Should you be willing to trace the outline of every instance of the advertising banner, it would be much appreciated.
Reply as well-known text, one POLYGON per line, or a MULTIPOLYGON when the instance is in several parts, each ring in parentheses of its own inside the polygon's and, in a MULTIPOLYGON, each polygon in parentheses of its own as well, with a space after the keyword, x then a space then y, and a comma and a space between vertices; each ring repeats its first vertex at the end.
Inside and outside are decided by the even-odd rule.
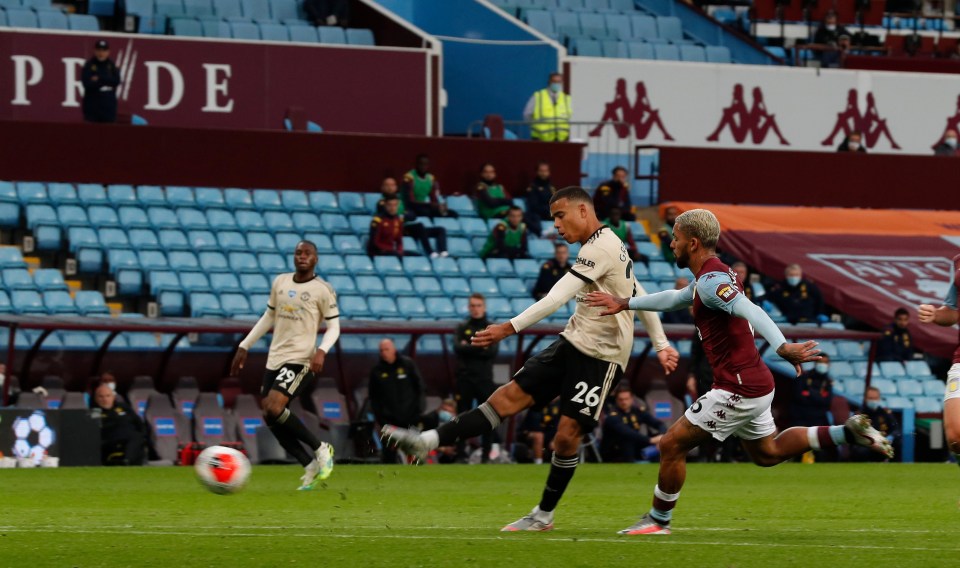
POLYGON ((834 152, 850 132, 861 131, 864 145, 870 152, 931 155, 948 128, 957 129, 960 124, 960 75, 943 75, 739 65, 727 65, 570 57, 574 121, 621 122, 631 126, 600 125, 590 133, 591 139, 612 135, 625 139, 632 134, 638 144, 747 149, 755 148, 800 151, 834 152))
POLYGON ((0 39, 0 120, 82 121, 81 67, 91 55, 95 38, 110 41, 111 57, 121 71, 122 82, 117 91, 120 110, 142 116, 151 125, 193 127, 282 129, 288 108, 300 108, 304 119, 317 123, 326 131, 339 132, 429 135, 429 52, 420 49, 329 46, 137 35, 60 33, 2 30, 0 39))

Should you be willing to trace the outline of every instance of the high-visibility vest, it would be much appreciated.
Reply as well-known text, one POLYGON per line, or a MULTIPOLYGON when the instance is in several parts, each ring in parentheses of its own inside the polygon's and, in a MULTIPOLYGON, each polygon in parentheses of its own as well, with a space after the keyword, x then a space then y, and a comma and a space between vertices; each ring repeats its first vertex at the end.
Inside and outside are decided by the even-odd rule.
POLYGON ((535 103, 532 117, 533 123, 531 127, 531 139, 550 142, 555 141, 565 141, 569 139, 570 121, 572 110, 569 94, 558 92, 556 102, 552 100, 549 89, 543 89, 535 92, 535 103))

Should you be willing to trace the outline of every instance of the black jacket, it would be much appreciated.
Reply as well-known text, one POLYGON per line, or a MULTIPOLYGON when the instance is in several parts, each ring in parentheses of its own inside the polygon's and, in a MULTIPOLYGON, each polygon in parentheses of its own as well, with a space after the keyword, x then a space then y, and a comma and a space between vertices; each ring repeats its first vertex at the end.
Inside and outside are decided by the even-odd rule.
POLYGON ((905 361, 913 359, 915 351, 910 333, 908 329, 901 329, 894 324, 890 324, 884 330, 884 335, 877 344, 876 360, 881 361, 905 361))
POLYGON ((470 343, 473 336, 478 332, 486 328, 491 323, 486 318, 478 319, 468 318, 456 328, 454 338, 454 349, 456 356, 456 380, 468 380, 477 382, 493 380, 493 362, 497 355, 499 348, 497 343, 487 347, 476 347, 470 343))
POLYGON ((818 315, 823 313, 824 309, 822 297, 818 287, 807 279, 802 279, 798 285, 791 287, 784 281, 775 285, 767 296, 780 310, 789 322, 793 324, 800 322, 815 322, 818 315))
POLYGON ((118 396, 113 407, 109 409, 100 408, 101 412, 101 439, 103 444, 108 444, 126 441, 143 435, 145 425, 135 411, 118 396))
POLYGON ((550 290, 564 275, 571 266, 569 262, 562 266, 558 263, 556 259, 550 259, 542 265, 536 282, 532 292, 533 297, 538 300, 547 294, 550 290))
POLYGON ((545 180, 536 177, 527 189, 524 198, 526 202, 526 210, 528 215, 533 214, 537 214, 543 220, 551 219, 549 202, 556 190, 549 179, 545 180))
POLYGON ((93 57, 84 64, 81 75, 81 79, 84 89, 82 108, 85 120, 89 122, 103 122, 110 123, 116 121, 117 107, 116 87, 120 84, 121 80, 120 72, 115 63, 109 59, 102 62, 93 57))
POLYGON ((370 371, 368 388, 371 408, 377 421, 381 424, 392 424, 400 426, 408 426, 417 422, 424 408, 423 380, 415 363, 408 357, 398 354, 396 361, 391 365, 381 359, 370 371))

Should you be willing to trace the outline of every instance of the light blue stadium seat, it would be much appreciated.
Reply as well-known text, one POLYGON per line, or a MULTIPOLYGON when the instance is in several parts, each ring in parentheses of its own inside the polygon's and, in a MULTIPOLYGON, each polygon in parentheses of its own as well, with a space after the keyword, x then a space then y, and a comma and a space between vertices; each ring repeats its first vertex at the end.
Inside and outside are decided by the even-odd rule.
MULTIPOLYGON (((82 350, 93 350, 99 345, 92 333, 84 331, 68 331, 59 333, 63 348, 82 350)), ((111 344, 111 347, 116 347, 117 340, 123 336, 118 336, 111 344)))
POLYGON ((227 258, 222 253, 215 251, 203 251, 198 254, 201 265, 208 271, 225 271, 230 269, 227 258))
POLYGON ((77 205, 61 205, 57 207, 57 213, 59 224, 66 227, 79 226, 85 226, 89 224, 86 212, 83 208, 77 205))
POLYGON ((345 274, 335 274, 330 276, 326 279, 336 292, 338 296, 358 294, 358 289, 352 276, 345 274))
POLYGON ((188 240, 192 249, 196 251, 220 250, 220 246, 215 235, 212 232, 204 230, 192 230, 187 233, 188 240))
POLYGON ((221 18, 227 19, 232 18, 237 19, 243 17, 243 14, 240 0, 213 0, 214 13, 221 18))
POLYGON ((933 374, 932 373, 930 368, 926 361, 920 360, 909 360, 904 362, 906 374, 912 377, 927 377, 933 374))
POLYGON ((924 395, 929 396, 943 396, 945 388, 945 383, 937 379, 928 379, 923 381, 922 386, 924 395))
POLYGON ((415 276, 413 279, 413 286, 415 291, 418 295, 426 297, 433 296, 442 296, 444 292, 439 281, 435 277, 429 276, 415 276))
POLYGON ((517 278, 508 277, 504 278, 499 278, 498 280, 500 291, 503 295, 509 298, 521 298, 530 297, 531 292, 527 287, 523 281, 517 278))
POLYGON ((141 292, 143 285, 143 272, 138 269, 126 269, 117 271, 115 278, 117 286, 117 293, 121 295, 137 295, 141 292))
POLYGON ((938 413, 942 412, 942 399, 934 397, 919 397, 913 400, 915 411, 918 413, 938 413))
MULTIPOLYGON (((292 232, 279 232, 274 234, 274 239, 276 244, 276 248, 283 253, 289 253, 294 250, 296 246, 302 239, 300 235, 292 232)), ((318 254, 321 254, 319 249, 318 245, 318 254)))
POLYGON ((334 214, 326 213, 321 215, 320 222, 321 229, 329 234, 352 234, 352 230, 346 218, 340 214, 334 214))
POLYGON ((132 229, 125 233, 122 229, 108 228, 99 229, 99 239, 104 248, 131 247, 137 250, 154 249, 159 249, 161 248, 159 239, 154 231, 150 229, 132 229))
POLYGON ((722 46, 711 46, 707 45, 705 49, 705 54, 707 62, 714 63, 722 63, 724 64, 731 63, 731 56, 729 48, 722 46))
POLYGON ((16 187, 17 197, 21 203, 25 205, 34 204, 47 204, 51 201, 48 195, 47 188, 45 184, 37 182, 17 182, 16 187))
MULTIPOLYGON (((382 280, 379 276, 371 275, 360 275, 355 277, 355 280, 357 287, 364 295, 386 295, 393 292, 387 290, 382 280)), ((348 262, 348 268, 350 267, 350 263, 348 262)))
POLYGON ((897 387, 897 383, 889 379, 881 378, 874 376, 871 381, 871 386, 878 389, 883 397, 895 396, 899 394, 897 387))
POLYGON ((490 233, 490 228, 488 227, 486 222, 478 218, 462 218, 460 224, 464 235, 469 238, 486 238, 490 233))
POLYGON ((214 9, 212 0, 183 0, 185 13, 187 16, 200 18, 201 17, 208 17, 214 15, 214 9))
POLYGON ((913 397, 922 396, 924 392, 923 386, 920 381, 907 378, 902 378, 897 381, 897 391, 902 396, 913 397))
POLYGON ((487 312, 489 317, 495 320, 503 320, 514 316, 515 314, 509 301, 501 297, 492 297, 487 299, 486 304, 487 312))
POLYGON ((288 32, 286 26, 281 24, 265 23, 258 24, 261 39, 265 41, 286 42, 290 41, 288 32))
POLYGON ((244 273, 239 275, 239 286, 242 291, 249 294, 268 294, 271 289, 271 283, 265 275, 257 273, 244 273))
POLYGON ((304 233, 309 232, 319 232, 324 230, 321 224, 319 215, 313 213, 297 212, 291 216, 296 230, 304 233))
POLYGON ((215 231, 220 230, 237 230, 237 223, 234 216, 231 212, 224 209, 207 209, 206 214, 207 220, 210 228, 215 231))
POLYGON ((441 285, 444 292, 450 297, 468 297, 474 292, 465 278, 455 277, 442 279, 441 285))
MULTIPOLYGON (((244 291, 236 274, 228 272, 222 272, 220 273, 211 273, 209 276, 210 287, 214 293, 227 293, 225 292, 238 293, 244 291)), ((262 276, 262 274, 244 274, 244 276, 262 276)))
POLYGON ((706 57, 705 52, 703 47, 696 45, 691 45, 685 44, 679 46, 680 50, 680 58, 682 61, 695 62, 706 62, 706 57))
POLYGON ((412 282, 408 277, 402 275, 398 276, 388 276, 384 278, 385 293, 395 296, 422 296, 424 295, 414 289, 412 282))
POLYGON ((372 296, 368 298, 368 304, 372 315, 381 319, 400 319, 400 313, 393 298, 382 296, 372 296))
POLYGON ((232 32, 228 22, 221 20, 215 20, 205 19, 200 22, 203 30, 203 36, 210 38, 221 38, 228 39, 232 37, 232 32))
POLYGON ((477 213, 475 209, 473 201, 467 196, 463 195, 455 195, 447 198, 446 201, 449 210, 456 212, 460 217, 462 222, 465 220, 464 217, 476 217, 477 213))
POLYGON ((188 230, 193 229, 209 229, 209 221, 205 214, 198 209, 185 207, 180 207, 176 212, 180 225, 184 229, 188 230))
POLYGON ((304 18, 296 0, 270 0, 271 15, 275 21, 287 23, 289 21, 300 20, 304 18))
POLYGON ((337 197, 334 193, 323 191, 313 191, 307 193, 311 211, 318 211, 324 213, 340 213, 340 208, 337 199, 337 197))
POLYGON ((667 44, 658 44, 654 46, 654 52, 656 60, 671 61, 680 61, 680 52, 677 45, 667 44))
POLYGON ((33 281, 36 287, 42 292, 61 290, 66 291, 67 287, 62 274, 58 269, 36 269, 33 274, 33 281))
POLYGON ((458 261, 460 272, 463 276, 469 277, 486 276, 489 274, 487 267, 483 260, 473 257, 475 258, 460 258, 458 261))
POLYGON ((632 37, 649 41, 649 40, 659 38, 656 19, 650 16, 642 15, 632 15, 630 19, 632 30, 632 37))
POLYGON ((247 240, 249 248, 254 252, 277 252, 277 247, 272 236, 268 233, 262 232, 251 232, 247 234, 247 240))
POLYGON ((156 270, 148 273, 149 290, 153 296, 164 290, 181 290, 180 280, 176 272, 168 270, 156 270))
POLYGON ((842 376, 855 376, 855 372, 852 366, 849 362, 834 359, 830 361, 830 375, 839 377, 842 376))
POLYGON ((259 30, 256 24, 245 22, 230 22, 231 34, 234 39, 239 39, 251 41, 257 41, 261 39, 259 30))
POLYGON ((318 28, 310 25, 288 25, 288 31, 291 42, 312 43, 319 43, 318 28))
POLYGON ((371 317, 372 313, 366 301, 362 296, 344 295, 338 295, 338 306, 342 315, 348 318, 353 317, 371 317))
POLYGON ((363 28, 351 28, 346 30, 346 42, 351 45, 371 46, 375 46, 375 38, 372 30, 363 28))
POLYGON ((397 300, 397 306, 400 316, 409 319, 428 319, 428 313, 425 305, 422 299, 418 297, 399 297, 397 300))
POLYGON ((381 276, 402 276, 405 274, 403 266, 399 258, 395 256, 378 256, 373 259, 374 266, 377 273, 381 276))
POLYGON ((199 292, 189 294, 191 317, 202 317, 207 316, 220 317, 224 317, 225 313, 220 304, 218 297, 215 294, 199 292))
POLYGON ((268 0, 241 0, 241 4, 244 17, 260 22, 265 22, 272 21, 272 17, 270 12, 270 8, 268 0))
POLYGON ((884 361, 879 363, 879 367, 883 377, 893 379, 906 376, 903 364, 898 361, 884 361))
POLYGON ((65 30, 69 29, 68 21, 66 15, 58 10, 36 10, 37 16, 38 26, 42 29, 65 30))
POLYGON ((511 308, 514 314, 518 314, 530 307, 535 301, 529 296, 525 298, 512 298, 510 301, 511 308))
MULTIPOLYGON (((40 251, 54 251, 59 250, 61 246, 62 234, 60 228, 52 225, 39 225, 34 231, 35 248, 40 251)), ((8 205, 16 209, 17 205, 8 205)))
POLYGON ((337 255, 324 256, 318 266, 318 268, 322 275, 339 274, 349 274, 344 261, 344 257, 337 255))
POLYGON ((103 254, 100 250, 93 248, 81 248, 76 251, 76 258, 79 272, 85 274, 97 273, 102 270, 103 258, 103 254))
POLYGON ((430 260, 433 267, 433 273, 440 277, 457 276, 461 276, 461 270, 457 260, 451 257, 439 257, 430 260))
POLYGON ((181 226, 181 222, 174 210, 164 207, 152 207, 147 210, 147 221, 149 225, 156 230, 165 229, 179 229, 181 226))
POLYGON ((363 194, 352 192, 341 192, 338 198, 340 210, 346 215, 368 215, 371 213, 365 204, 363 194))
POLYGON ((262 272, 256 257, 253 253, 242 251, 233 251, 228 254, 229 264, 231 270, 238 273, 248 272, 251 273, 257 273, 262 272))
POLYGON ((46 306, 48 314, 73 314, 77 313, 77 308, 73 303, 73 298, 70 297, 70 293, 65 290, 51 290, 53 291, 43 293, 43 304, 46 306))
POLYGON ((99 22, 94 15, 84 14, 67 14, 68 28, 75 31, 96 32, 100 32, 100 27, 99 22))
POLYGON ((7 268, 2 270, 2 281, 5 288, 16 290, 35 290, 37 287, 29 271, 23 268, 7 268))
POLYGON ((13 308, 10 297, 7 291, 3 290, 0 290, 0 313, 9 313, 13 312, 13 308))
POLYGON ((180 285, 183 291, 189 294, 196 292, 210 292, 212 289, 208 276, 202 272, 189 271, 179 273, 180 285))
MULTIPOLYGON (((345 262, 349 273, 355 276, 362 275, 376 275, 377 272, 370 258, 364 255, 352 255, 345 258, 345 262)), ((361 291, 365 290, 360 286, 358 281, 358 285, 361 291)))
MULTIPOLYGON (((226 204, 223 192, 220 188, 202 187, 197 187, 194 191, 197 206, 203 209, 215 208, 220 209, 226 209, 226 204)), ((168 196, 171 189, 168 186, 168 196)))
POLYGON ((203 28, 200 22, 193 18, 173 18, 170 24, 174 36, 197 37, 203 37, 203 28))
POLYGON ((181 17, 187 15, 182 0, 154 0, 154 9, 155 13, 171 17, 181 17))
POLYGON ((168 253, 168 262, 171 269, 178 271, 200 270, 201 266, 195 252, 184 250, 173 250, 168 253))
POLYGON ((866 355, 862 343, 855 341, 837 341, 838 355, 845 360, 852 361, 861 361, 866 359, 866 355))
POLYGON ((457 258, 468 257, 475 257, 476 254, 470 241, 464 238, 453 237, 448 239, 448 253, 452 256, 457 258))
POLYGON ((195 194, 191 188, 182 186, 167 186, 165 193, 166 201, 170 206, 181 207, 192 207, 197 206, 197 202, 195 194))
POLYGON ((528 246, 530 255, 533 259, 544 260, 553 258, 554 254, 554 247, 553 243, 545 239, 530 239, 528 246))
POLYGON ((372 219, 372 215, 362 214, 360 215, 350 215, 348 219, 349 224, 354 233, 362 235, 368 233, 372 219))
POLYGON ((265 272, 268 274, 274 274, 291 271, 292 267, 289 260, 289 256, 283 256, 277 253, 259 253, 257 256, 261 271, 265 272))
POLYGON ((885 405, 890 409, 899 410, 914 408, 913 402, 908 398, 901 396, 890 396, 884 398, 885 405))
POLYGON ((235 210, 246 209, 253 209, 255 208, 252 196, 250 190, 235 188, 229 188, 224 190, 224 201, 226 206, 235 210))
MULTIPOLYGON (((107 250, 107 264, 111 272, 116 272, 122 269, 141 269, 141 260, 137 253, 133 250, 112 248, 107 250)), ((160 261, 156 258, 146 253, 146 251, 141 251, 152 264, 146 268, 154 268, 160 265, 160 261)))
POLYGON ((355 255, 366 254, 360 238, 353 234, 348 234, 346 235, 334 235, 333 240, 334 249, 341 255, 355 255))
POLYGON ((7 8, 6 11, 7 23, 10 27, 21 28, 38 28, 39 26, 36 14, 33 11, 21 8, 7 8))
POLYGON ((326 26, 317 28, 320 43, 329 44, 346 44, 347 40, 343 28, 326 26))
POLYGON ((582 32, 580 27, 579 14, 575 12, 567 11, 553 11, 554 21, 554 25, 559 39, 564 40, 568 37, 577 37, 581 36, 582 32))
POLYGON ((602 57, 603 55, 601 43, 597 40, 583 39, 576 39, 573 44, 573 49, 576 55, 587 57, 602 57))
POLYGON ((486 260, 487 271, 494 277, 511 277, 515 275, 515 271, 512 263, 509 259, 495 258, 491 258, 486 260))
POLYGON ((234 293, 220 294, 220 299, 221 307, 227 317, 234 317, 247 315, 251 315, 254 313, 246 296, 242 294, 234 293))
POLYGON ((663 39, 673 42, 684 39, 681 20, 679 18, 672 16, 660 16, 656 18, 657 24, 658 36, 663 39))
POLYGON ((37 314, 46 312, 41 295, 36 290, 12 290, 10 293, 10 300, 12 312, 22 314, 37 314))
POLYGON ((86 290, 76 291, 74 299, 77 309, 82 315, 109 314, 110 311, 106 304, 102 294, 98 291, 86 290))
POLYGON ((47 204, 42 204, 34 203, 26 206, 26 220, 28 229, 32 230, 41 225, 58 225, 59 221, 55 209, 51 206, 47 204))
POLYGON ((243 228, 246 231, 263 231, 267 230, 267 225, 263 215, 259 211, 241 210, 235 211, 235 218, 238 226, 243 228))
POLYGON ((620 58, 624 59, 629 57, 627 42, 620 40, 601 40, 602 50, 603 57, 614 58, 620 58))
POLYGON ((619 14, 607 14, 604 16, 606 28, 615 34, 621 40, 628 40, 635 36, 631 28, 631 20, 619 14))
POLYGON ((523 279, 536 279, 539 275, 541 264, 540 262, 534 259, 516 259, 514 262, 514 269, 517 276, 523 279))
MULTIPOLYGON (((256 208, 262 211, 285 211, 285 207, 279 191, 271 189, 255 189, 252 194, 253 198, 253 203, 256 208)), ((298 192, 291 189, 291 193, 299 193, 302 199, 306 202, 303 192, 298 192)))
POLYGON ((428 259, 421 257, 405 257, 401 260, 407 275, 412 277, 419 276, 431 276, 434 274, 432 266, 428 259))
POLYGON ((628 50, 628 54, 631 59, 654 59, 655 56, 653 48, 653 44, 642 42, 629 42, 627 46, 628 50))
POLYGON ((139 202, 138 197, 134 190, 133 186, 124 184, 113 184, 106 187, 108 201, 115 206, 128 205, 136 206, 139 202))
POLYGON ((527 10, 525 13, 525 19, 528 25, 532 27, 548 37, 555 38, 557 34, 551 13, 545 10, 527 10))
POLYGON ((118 208, 117 213, 120 226, 126 229, 139 228, 147 228, 153 226, 150 221, 146 212, 138 206, 127 206, 118 208))
POLYGON ((428 297, 425 302, 427 312, 433 317, 437 319, 454 319, 460 316, 455 309, 453 304, 449 298, 445 297, 428 297))
POLYGON ((481 293, 488 297, 501 295, 498 287, 497 282, 494 278, 486 277, 475 277, 470 279, 470 286, 473 291, 481 293))

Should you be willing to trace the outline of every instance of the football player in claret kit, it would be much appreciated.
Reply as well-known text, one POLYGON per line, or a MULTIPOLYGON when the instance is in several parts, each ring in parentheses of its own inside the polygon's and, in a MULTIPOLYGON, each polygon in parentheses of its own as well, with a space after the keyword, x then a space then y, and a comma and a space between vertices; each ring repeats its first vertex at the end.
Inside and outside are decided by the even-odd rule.
MULTIPOLYGON (((952 365, 948 371, 944 399, 943 412, 945 433, 949 449, 960 463, 960 346, 959 344, 953 356, 952 365)), ((943 326, 952 326, 957 324, 960 319, 960 311, 958 311, 958 287, 960 287, 960 254, 952 259, 951 281, 943 305, 937 308, 932 305, 925 304, 918 307, 919 319, 922 323, 933 323, 943 326)))
MULTIPOLYGON (((382 430, 383 439, 420 459, 437 447, 455 445, 457 441, 477 436, 497 428, 503 419, 533 406, 542 408, 560 395, 561 416, 554 439, 555 453, 541 501, 530 514, 504 527, 502 531, 543 531, 552 529, 554 511, 578 464, 578 452, 582 436, 596 427, 605 400, 612 387, 618 383, 628 362, 634 339, 634 318, 632 313, 621 314, 615 318, 600 317, 600 311, 585 305, 585 292, 593 290, 607 290, 620 295, 635 296, 645 294, 633 275, 633 264, 624 245, 616 235, 598 220, 590 197, 581 187, 567 187, 554 194, 550 202, 550 208, 558 234, 569 243, 580 242, 582 247, 573 265, 542 299, 509 322, 494 324, 475 334, 472 343, 481 347, 488 346, 525 329, 544 319, 572 299, 578 299, 575 312, 556 341, 526 362, 509 383, 501 387, 477 408, 461 414, 435 430, 419 432, 386 424, 382 430)), ((667 373, 675 370, 679 357, 667 340, 656 313, 639 312, 657 352, 657 357, 667 373)))
POLYGON ((313 375, 323 369, 325 356, 337 341, 340 331, 336 293, 329 283, 316 276, 314 271, 318 260, 316 245, 308 240, 297 243, 294 254, 295 273, 283 273, 276 277, 273 283, 266 311, 240 345, 231 365, 231 375, 236 376, 245 364, 248 351, 255 342, 272 328, 274 329, 261 391, 263 415, 266 423, 281 445, 306 469, 299 490, 311 490, 317 481, 328 478, 333 468, 333 447, 317 438, 289 408, 289 403, 312 383, 313 375), (323 322, 327 328, 318 347, 316 337, 323 322))
POLYGON ((713 388, 698 399, 660 440, 661 457, 658 482, 654 490, 653 508, 635 524, 619 534, 670 534, 670 520, 686 476, 686 454, 712 437, 722 442, 731 435, 739 437, 746 451, 757 465, 769 467, 811 450, 851 443, 861 445, 888 456, 894 452, 888 441, 861 415, 851 417, 844 425, 790 428, 778 435, 770 408, 774 393, 774 377, 762 360, 755 344, 754 329, 764 337, 780 356, 794 365, 798 376, 802 373, 801 364, 819 359, 816 342, 787 343, 782 333, 766 313, 744 296, 743 285, 732 270, 718 259, 715 251, 720 235, 720 223, 709 210, 695 209, 677 216, 672 247, 678 268, 689 268, 696 276, 695 282, 682 290, 669 290, 641 297, 617 297, 601 292, 590 293, 587 298, 590 305, 605 308, 604 315, 614 315, 630 309, 669 311, 693 307, 695 325, 714 374, 713 388))

